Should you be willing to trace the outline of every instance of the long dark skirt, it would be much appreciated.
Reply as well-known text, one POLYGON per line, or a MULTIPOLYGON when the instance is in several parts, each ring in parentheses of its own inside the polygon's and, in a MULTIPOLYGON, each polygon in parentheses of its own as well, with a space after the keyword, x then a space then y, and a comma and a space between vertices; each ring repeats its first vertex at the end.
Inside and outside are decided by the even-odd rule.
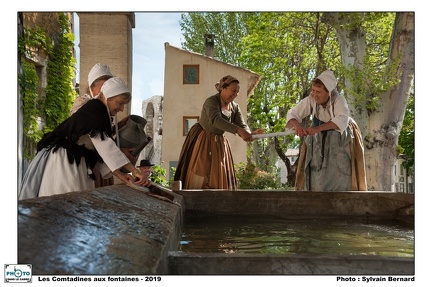
POLYGON ((223 135, 219 135, 213 134, 203 129, 199 123, 196 123, 189 131, 182 148, 174 177, 174 180, 182 180, 182 189, 222 189, 233 190, 237 189, 237 180, 234 167, 234 163, 230 146, 228 139, 223 135))

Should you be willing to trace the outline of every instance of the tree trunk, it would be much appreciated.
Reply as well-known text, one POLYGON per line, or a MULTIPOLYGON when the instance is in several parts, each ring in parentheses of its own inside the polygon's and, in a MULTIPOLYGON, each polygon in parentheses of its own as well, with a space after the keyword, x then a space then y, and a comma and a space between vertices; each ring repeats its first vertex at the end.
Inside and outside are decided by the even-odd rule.
POLYGON ((402 126, 409 95, 414 75, 414 13, 397 13, 396 17, 389 52, 389 56, 387 65, 391 65, 394 61, 398 61, 398 66, 396 72, 400 81, 396 86, 381 95, 381 108, 379 113, 375 113, 370 116, 369 136, 365 142, 366 151, 365 156, 369 178, 368 185, 371 190, 390 190, 394 191, 394 186, 395 178, 394 167, 396 160, 398 139, 402 126))
POLYGON ((286 176, 288 186, 293 187, 295 186, 296 170, 291 164, 289 158, 284 152, 281 147, 279 141, 275 136, 274 141, 274 149, 278 155, 279 157, 283 162, 286 168, 287 172, 287 178, 286 176))
MULTIPOLYGON (((365 159, 368 190, 373 191, 395 191, 393 186, 395 177, 394 170, 394 165, 396 161, 398 137, 401 129, 414 73, 414 13, 396 13, 395 22, 391 39, 387 66, 398 63, 396 73, 399 83, 380 95, 379 101, 375 110, 366 114, 366 107, 355 107, 350 105, 351 113, 362 131, 365 148, 365 159)), ((352 66, 357 70, 361 70, 363 66, 363 59, 366 54, 366 40, 365 35, 360 26, 345 31, 343 25, 346 18, 340 17, 339 13, 331 13, 331 19, 337 32, 341 50, 342 62, 347 69, 352 66)), ((348 91, 354 84, 347 80, 345 85, 348 91)), ((345 95, 350 103, 349 95, 345 95)), ((386 82, 387 78, 382 80, 386 82)))

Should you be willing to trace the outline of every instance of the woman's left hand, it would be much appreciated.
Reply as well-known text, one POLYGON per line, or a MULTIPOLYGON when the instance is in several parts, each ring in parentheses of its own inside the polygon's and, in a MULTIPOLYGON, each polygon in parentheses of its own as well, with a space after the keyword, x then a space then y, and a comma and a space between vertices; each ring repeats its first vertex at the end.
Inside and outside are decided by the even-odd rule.
POLYGON ((118 170, 113 171, 113 174, 116 176, 122 181, 127 184, 130 181, 134 181, 134 178, 129 174, 121 172, 118 168, 118 170))
POLYGON ((264 132, 264 130, 262 129, 258 129, 254 131, 253 130, 252 135, 259 134, 263 134, 264 132))
POLYGON ((148 181, 141 172, 137 169, 136 170, 132 172, 133 177, 132 178, 132 182, 133 180, 135 184, 139 185, 143 185, 148 181))
POLYGON ((306 129, 306 133, 309 135, 314 135, 319 132, 319 131, 318 127, 309 127, 306 129))

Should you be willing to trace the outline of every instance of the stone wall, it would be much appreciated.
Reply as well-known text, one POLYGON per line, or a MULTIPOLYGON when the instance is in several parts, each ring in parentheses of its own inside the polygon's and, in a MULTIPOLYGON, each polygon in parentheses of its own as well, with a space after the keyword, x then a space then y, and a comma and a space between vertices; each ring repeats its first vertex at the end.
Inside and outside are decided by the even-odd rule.
MULTIPOLYGON (((135 26, 135 18, 134 13, 124 13, 94 12, 88 13, 78 12, 80 39, 79 43, 80 51, 80 77, 79 81, 80 85, 80 95, 85 94, 88 86, 87 79, 90 69, 97 63, 103 63, 108 65, 114 75, 123 79, 133 94, 132 87, 132 49, 133 45, 132 38, 132 30, 135 26)), ((118 113, 118 120, 130 114, 131 108, 129 103, 123 112, 118 113)))
POLYGON ((153 97, 146 99, 142 102, 142 116, 146 119, 147 123, 145 128, 146 130, 146 134, 151 135, 153 140, 142 150, 140 156, 137 161, 139 163, 141 159, 148 159, 151 163, 159 165, 161 164, 162 144, 162 108, 163 96, 153 96, 153 97))
POLYGON ((101 275, 166 274, 168 268, 167 257, 168 251, 176 250, 179 240, 182 219, 181 198, 177 194, 175 200, 176 204, 157 199, 125 185, 115 185, 90 191, 74 192, 64 194, 18 201, 18 264, 32 264, 33 275, 101 275))

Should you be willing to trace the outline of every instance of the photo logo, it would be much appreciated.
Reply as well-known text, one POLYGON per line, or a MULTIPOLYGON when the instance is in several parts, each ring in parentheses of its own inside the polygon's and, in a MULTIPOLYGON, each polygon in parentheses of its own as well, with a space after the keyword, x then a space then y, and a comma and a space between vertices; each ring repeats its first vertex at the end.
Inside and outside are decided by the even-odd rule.
POLYGON ((32 265, 30 264, 5 264, 5 282, 31 282, 32 278, 32 265))

